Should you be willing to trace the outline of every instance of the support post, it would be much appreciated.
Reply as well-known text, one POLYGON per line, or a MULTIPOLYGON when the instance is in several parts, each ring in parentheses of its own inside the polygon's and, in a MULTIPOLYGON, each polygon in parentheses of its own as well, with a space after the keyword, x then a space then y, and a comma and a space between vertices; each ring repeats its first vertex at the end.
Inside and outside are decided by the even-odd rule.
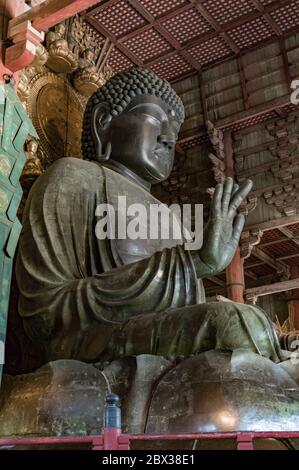
MULTIPOLYGON (((243 260, 240 254, 240 249, 239 246, 231 263, 226 270, 227 291, 227 295, 230 300, 240 303, 244 303, 244 271, 243 260)), ((234 170, 233 149, 231 132, 224 132, 224 148, 226 168, 226 176, 234 178, 234 170)))
MULTIPOLYGON (((287 298, 289 317, 293 319, 294 325, 295 330, 299 330, 299 289, 294 289, 296 290, 291 291, 287 298)), ((295 265, 291 265, 291 278, 294 279, 299 279, 299 266, 295 265)))
POLYGON ((246 450, 244 451, 250 450, 254 450, 253 445, 253 434, 251 433, 239 433, 237 437, 237 450, 246 450))

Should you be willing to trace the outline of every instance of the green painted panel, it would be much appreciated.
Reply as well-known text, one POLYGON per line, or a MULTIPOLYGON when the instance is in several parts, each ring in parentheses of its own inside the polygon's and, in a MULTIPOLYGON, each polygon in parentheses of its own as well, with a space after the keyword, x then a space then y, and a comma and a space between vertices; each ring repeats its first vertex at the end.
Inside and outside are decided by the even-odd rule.
POLYGON ((25 164, 26 158, 24 152, 22 152, 24 151, 20 152, 9 178, 10 181, 13 186, 16 186, 19 181, 23 168, 25 164))
POLYGON ((13 258, 21 230, 21 224, 17 217, 17 211, 22 195, 22 191, 19 181, 25 162, 25 155, 23 149, 24 143, 29 133, 32 137, 37 137, 36 132, 21 103, 13 88, 9 85, 0 85, 0 382, 1 384, 2 368, 1 360, 5 341, 11 278, 13 258))

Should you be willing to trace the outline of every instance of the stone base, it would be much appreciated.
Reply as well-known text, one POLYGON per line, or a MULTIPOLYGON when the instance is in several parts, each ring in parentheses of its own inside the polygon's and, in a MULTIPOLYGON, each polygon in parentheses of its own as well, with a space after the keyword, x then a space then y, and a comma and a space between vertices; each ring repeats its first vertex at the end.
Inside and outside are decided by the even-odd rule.
MULTIPOLYGON (((296 382, 299 367, 286 362, 278 364, 255 354, 240 350, 233 353, 210 351, 184 360, 177 364, 172 363, 161 357, 146 355, 125 358, 111 363, 102 372, 93 365, 71 360, 60 360, 46 365, 31 374, 4 377, 0 397, 0 437, 56 436, 100 434, 102 430, 106 394, 113 392, 121 397, 123 431, 134 433, 163 433, 249 431, 299 431, 299 388, 296 382)), ((179 448, 177 443, 168 444, 154 443, 154 447, 179 448)), ((182 448, 189 448, 193 444, 185 443, 182 448)), ((149 449, 148 444, 142 447, 149 449)))

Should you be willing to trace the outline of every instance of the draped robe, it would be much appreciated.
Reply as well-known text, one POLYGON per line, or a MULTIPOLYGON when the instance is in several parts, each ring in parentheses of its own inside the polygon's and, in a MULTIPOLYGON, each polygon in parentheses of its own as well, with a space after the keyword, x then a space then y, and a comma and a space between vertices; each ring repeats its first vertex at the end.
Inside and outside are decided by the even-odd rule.
POLYGON ((65 158, 56 162, 36 181, 31 190, 25 208, 16 267, 17 278, 20 291, 19 310, 27 333, 33 341, 43 346, 47 360, 70 358, 91 362, 105 359, 110 360, 123 355, 148 353, 172 356, 183 354, 195 354, 201 351, 215 348, 231 350, 242 347, 252 350, 275 360, 279 360, 279 349, 277 339, 267 315, 258 308, 231 303, 205 303, 202 281, 197 279, 193 258, 190 252, 184 249, 183 240, 163 240, 97 239, 95 232, 97 220, 95 214, 98 204, 112 204, 117 215, 117 196, 126 196, 128 205, 139 202, 147 206, 160 203, 151 194, 126 177, 96 163, 72 158, 65 158))

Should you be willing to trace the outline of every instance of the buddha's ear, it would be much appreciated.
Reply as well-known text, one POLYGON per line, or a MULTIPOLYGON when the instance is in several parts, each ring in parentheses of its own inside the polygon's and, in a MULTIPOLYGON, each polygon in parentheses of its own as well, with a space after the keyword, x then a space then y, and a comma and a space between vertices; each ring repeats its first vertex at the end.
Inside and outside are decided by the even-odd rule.
POLYGON ((93 107, 91 119, 91 129, 95 152, 95 159, 100 162, 108 160, 110 156, 111 150, 111 144, 109 141, 105 150, 103 150, 104 142, 104 137, 105 133, 109 127, 112 117, 110 113, 110 105, 106 102, 101 102, 93 107))

